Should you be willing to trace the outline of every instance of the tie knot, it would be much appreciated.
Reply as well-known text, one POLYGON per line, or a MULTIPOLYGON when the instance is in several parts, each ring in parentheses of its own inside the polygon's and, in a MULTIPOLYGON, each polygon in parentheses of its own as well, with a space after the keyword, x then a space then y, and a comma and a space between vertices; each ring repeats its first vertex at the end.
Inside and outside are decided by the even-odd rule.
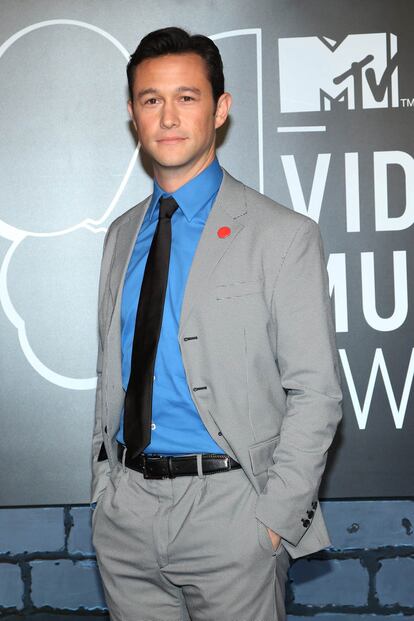
POLYGON ((178 207, 177 203, 173 197, 164 197, 160 199, 159 215, 159 219, 166 218, 170 219, 178 207))

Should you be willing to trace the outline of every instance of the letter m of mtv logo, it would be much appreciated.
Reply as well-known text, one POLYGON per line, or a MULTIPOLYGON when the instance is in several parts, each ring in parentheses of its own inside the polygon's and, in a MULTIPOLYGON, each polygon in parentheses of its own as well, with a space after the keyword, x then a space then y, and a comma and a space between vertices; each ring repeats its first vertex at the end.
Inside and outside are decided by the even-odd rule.
POLYGON ((371 33, 369 34, 350 34, 340 42, 324 37, 279 38, 279 65, 281 112, 285 113, 332 110, 339 107, 354 110, 393 107, 398 107, 399 100, 398 91, 397 36, 389 33, 371 33))

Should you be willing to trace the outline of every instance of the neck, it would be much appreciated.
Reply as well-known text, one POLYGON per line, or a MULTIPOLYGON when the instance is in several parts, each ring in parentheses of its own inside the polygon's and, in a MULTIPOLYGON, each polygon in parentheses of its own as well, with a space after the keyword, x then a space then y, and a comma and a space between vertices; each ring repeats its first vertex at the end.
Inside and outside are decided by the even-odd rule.
POLYGON ((201 161, 200 160, 185 167, 160 167, 154 163, 153 168, 155 178, 158 184, 165 192, 172 193, 181 187, 204 170, 211 164, 215 157, 215 151, 213 150, 206 158, 201 161))

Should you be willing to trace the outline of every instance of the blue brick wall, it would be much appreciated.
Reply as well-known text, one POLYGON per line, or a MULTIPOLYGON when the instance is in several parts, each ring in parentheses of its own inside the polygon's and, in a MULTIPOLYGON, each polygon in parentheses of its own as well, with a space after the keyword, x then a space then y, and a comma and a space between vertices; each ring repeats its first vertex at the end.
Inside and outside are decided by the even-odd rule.
MULTIPOLYGON (((386 616, 387 621, 414 618, 414 501, 324 501, 322 505, 333 543, 332 547, 305 559, 301 559, 292 564, 287 591, 288 621, 305 621, 311 618, 321 621, 374 621, 386 616)), ((78 621, 93 617, 103 619, 108 618, 91 540, 89 507, 52 507, 0 509, 0 620, 15 621, 26 619, 33 621, 78 621)))

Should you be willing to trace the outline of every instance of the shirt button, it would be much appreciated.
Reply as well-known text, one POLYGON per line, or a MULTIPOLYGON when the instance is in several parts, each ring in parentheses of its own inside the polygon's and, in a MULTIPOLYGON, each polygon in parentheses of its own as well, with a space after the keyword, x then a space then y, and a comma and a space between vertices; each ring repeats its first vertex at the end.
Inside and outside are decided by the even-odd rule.
POLYGON ((156 424, 154 423, 151 424, 151 429, 154 430, 156 429, 156 424))
POLYGON ((156 380, 156 376, 154 375, 153 377, 153 381, 155 381, 156 380))

